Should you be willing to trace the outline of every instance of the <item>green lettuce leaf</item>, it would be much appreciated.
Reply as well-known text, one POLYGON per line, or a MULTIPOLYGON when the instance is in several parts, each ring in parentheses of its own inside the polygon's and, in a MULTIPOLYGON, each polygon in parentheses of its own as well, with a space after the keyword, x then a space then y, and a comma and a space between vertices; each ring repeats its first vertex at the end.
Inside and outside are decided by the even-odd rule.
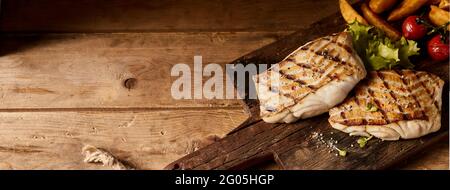
POLYGON ((348 25, 348 27, 347 31, 349 31, 352 37, 353 45, 359 56, 363 59, 366 52, 366 47, 368 46, 369 40, 369 39, 373 37, 369 34, 369 31, 373 28, 357 23, 359 22, 355 21, 354 22, 348 25))
POLYGON ((399 50, 400 65, 405 68, 407 68, 409 69, 414 67, 414 64, 411 63, 409 59, 410 56, 419 55, 419 50, 421 49, 417 47, 417 42, 416 42, 412 40, 406 40, 403 36, 399 42, 401 47, 399 50))
POLYGON ((347 30, 352 35, 354 47, 368 69, 374 70, 391 69, 398 67, 407 68, 412 68, 415 66, 410 62, 409 57, 419 54, 419 49, 416 42, 412 40, 406 40, 404 37, 397 41, 393 41, 385 35, 382 31, 372 27, 363 25, 356 21, 349 24, 347 30))
POLYGON ((372 70, 373 70, 392 69, 393 67, 397 65, 398 64, 394 61, 396 60, 388 59, 387 59, 383 57, 375 55, 370 55, 370 56, 368 59, 368 68, 372 70))
POLYGON ((397 48, 391 47, 382 43, 378 45, 378 47, 377 52, 378 56, 384 57, 383 58, 395 61, 395 62, 400 61, 399 56, 399 49, 397 48))

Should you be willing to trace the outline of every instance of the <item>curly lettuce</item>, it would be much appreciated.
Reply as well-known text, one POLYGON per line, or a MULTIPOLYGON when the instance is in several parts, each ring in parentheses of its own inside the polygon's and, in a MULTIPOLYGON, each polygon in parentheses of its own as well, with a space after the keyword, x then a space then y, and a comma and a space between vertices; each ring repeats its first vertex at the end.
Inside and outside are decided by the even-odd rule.
POLYGON ((420 50, 417 46, 417 42, 403 38, 397 41, 393 41, 389 38, 381 31, 371 26, 365 26, 356 21, 349 24, 347 30, 352 36, 354 48, 363 61, 366 67, 370 70, 378 70, 400 68, 412 68, 415 66, 410 61, 410 56, 418 55, 420 50))

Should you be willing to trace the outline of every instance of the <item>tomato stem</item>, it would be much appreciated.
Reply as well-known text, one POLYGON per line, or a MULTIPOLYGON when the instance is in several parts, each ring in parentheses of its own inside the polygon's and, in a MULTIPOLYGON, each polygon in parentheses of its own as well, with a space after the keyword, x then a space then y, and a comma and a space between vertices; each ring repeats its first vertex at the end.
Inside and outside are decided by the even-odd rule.
POLYGON ((419 24, 423 24, 425 27, 430 28, 431 28, 431 31, 426 34, 429 35, 430 35, 437 32, 438 33, 441 35, 441 40, 444 44, 446 42, 448 34, 448 30, 447 28, 450 24, 450 22, 446 22, 448 23, 442 25, 438 27, 436 27, 432 25, 426 21, 422 18, 421 17, 417 17, 416 19, 416 23, 419 24))

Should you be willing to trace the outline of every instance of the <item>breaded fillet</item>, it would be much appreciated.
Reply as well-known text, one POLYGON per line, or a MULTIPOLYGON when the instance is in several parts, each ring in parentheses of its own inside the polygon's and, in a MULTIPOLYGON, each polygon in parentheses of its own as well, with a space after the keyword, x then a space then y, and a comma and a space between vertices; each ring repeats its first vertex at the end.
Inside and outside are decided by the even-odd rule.
POLYGON ((439 130, 441 125, 441 112, 443 81, 435 75, 420 71, 404 70, 397 71, 393 70, 387 71, 373 71, 369 73, 369 77, 361 82, 355 89, 355 96, 347 99, 340 105, 330 110, 330 116, 329 121, 332 127, 350 134, 351 135, 368 136, 372 135, 384 140, 392 140, 416 138, 439 130))
POLYGON ((283 60, 262 73, 253 77, 260 105, 260 113, 264 121, 269 123, 284 122, 289 123, 294 121, 318 115, 328 111, 329 109, 343 101, 351 89, 362 79, 366 76, 366 71, 361 60, 353 48, 352 43, 351 35, 346 32, 336 34, 320 38, 303 45, 288 56, 283 60))

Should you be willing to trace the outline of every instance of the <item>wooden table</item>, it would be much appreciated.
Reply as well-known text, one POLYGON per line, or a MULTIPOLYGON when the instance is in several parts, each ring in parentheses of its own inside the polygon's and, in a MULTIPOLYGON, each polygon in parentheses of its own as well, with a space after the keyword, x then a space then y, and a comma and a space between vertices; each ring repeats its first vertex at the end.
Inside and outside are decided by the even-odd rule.
MULTIPOLYGON (((83 163, 81 148, 87 144, 103 148, 140 169, 160 169, 169 163, 210 143, 223 136, 247 118, 236 100, 173 100, 170 94, 171 83, 178 78, 169 76, 172 66, 178 63, 185 63, 192 66, 194 55, 203 55, 203 64, 214 63, 224 65, 241 56, 308 25, 338 10, 336 0, 297 1, 293 0, 268 1, 260 0, 199 0, 195 1, 131 0, 69 0, 51 1, 3 0, 0 22, 0 123, 0 169, 105 169, 101 166, 83 163), (135 83, 125 85, 127 79, 133 79, 135 83)), ((399 166, 398 169, 449 169, 448 141, 444 141, 431 149, 399 166)), ((278 169, 274 164, 269 163, 259 168, 278 169)))

